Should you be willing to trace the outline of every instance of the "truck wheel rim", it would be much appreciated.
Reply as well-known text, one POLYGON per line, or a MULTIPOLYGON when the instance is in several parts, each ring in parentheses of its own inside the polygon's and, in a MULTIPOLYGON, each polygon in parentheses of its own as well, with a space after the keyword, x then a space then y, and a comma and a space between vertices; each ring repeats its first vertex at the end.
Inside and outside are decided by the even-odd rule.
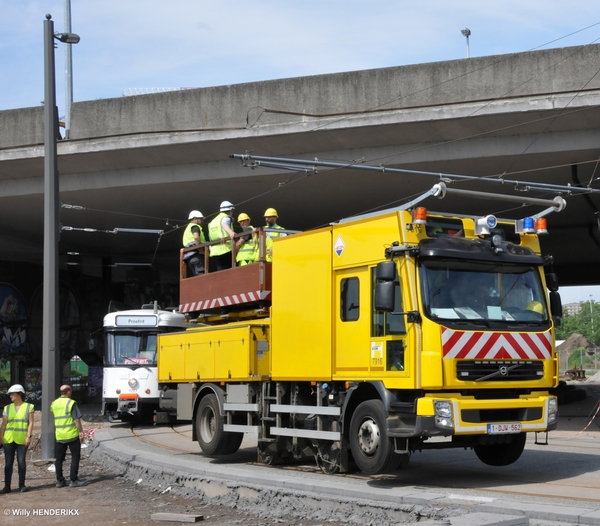
POLYGON ((358 435, 358 440, 360 447, 365 454, 372 455, 377 451, 380 441, 380 433, 379 428, 373 420, 366 420, 360 427, 358 435))

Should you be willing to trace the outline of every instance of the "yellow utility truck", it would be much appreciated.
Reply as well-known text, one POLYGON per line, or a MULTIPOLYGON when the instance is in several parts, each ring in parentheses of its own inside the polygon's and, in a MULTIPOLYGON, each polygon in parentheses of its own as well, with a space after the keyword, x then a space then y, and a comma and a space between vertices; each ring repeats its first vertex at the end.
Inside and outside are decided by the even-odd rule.
POLYGON ((431 212, 419 205, 426 199, 451 191, 440 182, 424 195, 399 208, 348 219, 320 229, 273 239, 271 263, 264 256, 264 231, 254 232, 263 257, 255 264, 188 278, 182 273, 180 310, 193 322, 187 331, 158 335, 158 378, 161 389, 161 409, 156 416, 193 420, 193 437, 207 455, 228 455, 238 450, 245 433, 254 433, 258 440, 258 458, 265 464, 313 456, 324 471, 332 473, 357 469, 367 474, 387 473, 406 463, 413 452, 443 448, 471 448, 484 463, 500 467, 517 461, 524 449, 527 433, 547 444, 547 433, 558 425, 558 401, 549 391, 559 383, 553 325, 562 315, 556 277, 551 271, 551 258, 541 255, 538 235, 546 233, 546 214, 564 208, 564 200, 533 200, 549 207, 535 216, 514 220, 431 212))

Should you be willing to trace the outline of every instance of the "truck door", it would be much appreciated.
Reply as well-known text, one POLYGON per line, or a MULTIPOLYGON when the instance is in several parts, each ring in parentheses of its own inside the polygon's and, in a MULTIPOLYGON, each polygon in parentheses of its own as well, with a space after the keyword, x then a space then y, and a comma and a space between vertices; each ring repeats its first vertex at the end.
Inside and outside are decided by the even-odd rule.
MULTIPOLYGON (((407 322, 407 315, 403 313, 409 309, 405 307, 412 303, 406 295, 410 288, 400 278, 397 272, 394 281, 394 308, 392 312, 385 312, 375 310, 373 301, 371 307, 371 317, 372 321, 370 334, 371 358, 371 372, 385 379, 386 387, 413 387, 406 382, 411 375, 412 358, 415 354, 410 352, 416 335, 414 331, 419 330, 414 323, 407 322)), ((374 295, 376 281, 376 270, 373 266, 371 270, 371 289, 374 295)), ((400 265, 401 269, 405 266, 401 260, 400 265)), ((407 272, 402 272, 403 277, 407 272)))
POLYGON ((370 331, 370 276, 368 266, 341 270, 335 272, 334 313, 334 344, 333 375, 342 378, 364 378, 369 375, 370 353, 369 335, 370 331))

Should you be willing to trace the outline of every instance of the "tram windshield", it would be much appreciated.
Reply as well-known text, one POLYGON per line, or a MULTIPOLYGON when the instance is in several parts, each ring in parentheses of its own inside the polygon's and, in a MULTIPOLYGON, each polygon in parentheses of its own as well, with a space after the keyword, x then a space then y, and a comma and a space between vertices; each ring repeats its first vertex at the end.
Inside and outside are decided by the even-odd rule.
POLYGON ((116 331, 106 333, 104 364, 106 366, 156 366, 157 360, 157 334, 146 332, 116 331))
POLYGON ((485 262, 441 260, 422 261, 421 272, 422 291, 425 310, 431 319, 461 322, 486 323, 493 322, 520 323, 542 325, 548 325, 549 319, 545 295, 538 271, 535 267, 525 267, 517 265, 498 265, 485 262))

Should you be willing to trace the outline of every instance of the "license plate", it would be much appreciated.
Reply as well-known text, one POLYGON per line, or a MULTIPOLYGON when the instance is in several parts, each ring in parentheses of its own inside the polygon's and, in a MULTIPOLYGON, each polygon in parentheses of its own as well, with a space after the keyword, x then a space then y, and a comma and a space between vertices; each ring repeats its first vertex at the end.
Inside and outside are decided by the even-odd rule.
POLYGON ((502 424, 487 424, 487 430, 488 434, 492 435, 503 434, 514 434, 522 432, 522 427, 521 423, 504 423, 502 424))

